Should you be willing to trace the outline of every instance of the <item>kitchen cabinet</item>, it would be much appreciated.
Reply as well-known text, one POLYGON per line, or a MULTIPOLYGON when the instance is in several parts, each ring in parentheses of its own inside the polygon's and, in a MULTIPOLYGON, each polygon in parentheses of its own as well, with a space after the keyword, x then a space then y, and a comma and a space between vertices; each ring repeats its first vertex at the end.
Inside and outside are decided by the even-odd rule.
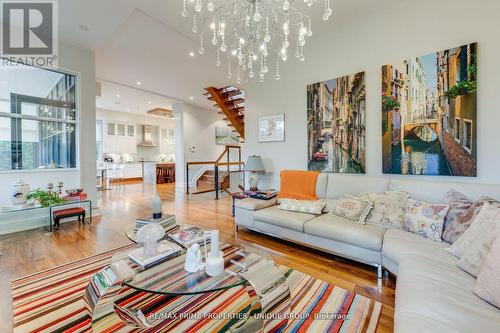
POLYGON ((131 124, 119 123, 113 123, 109 122, 106 127, 107 129, 104 142, 104 152, 106 153, 129 154, 133 154, 137 153, 137 143, 136 130, 135 125, 131 124))

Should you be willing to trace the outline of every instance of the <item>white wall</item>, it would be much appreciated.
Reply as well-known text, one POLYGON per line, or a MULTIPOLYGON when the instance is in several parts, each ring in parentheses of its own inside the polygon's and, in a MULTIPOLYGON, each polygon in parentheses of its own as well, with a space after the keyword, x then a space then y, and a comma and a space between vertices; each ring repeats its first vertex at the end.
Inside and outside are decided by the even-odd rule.
MULTIPOLYGON (((478 178, 451 178, 456 181, 500 184, 498 169, 500 162, 500 132, 498 128, 500 121, 500 100, 498 96, 500 72, 499 60, 500 44, 498 40, 500 1, 494 0, 471 1, 467 0, 420 0, 403 2, 397 6, 357 20, 316 37, 305 46, 306 61, 302 63, 292 60, 281 68, 281 81, 274 81, 274 74, 269 75, 264 84, 254 80, 245 87, 246 99, 246 155, 256 154, 262 156, 268 172, 263 182, 262 187, 279 187, 279 171, 285 169, 307 169, 306 88, 308 84, 366 70, 367 104, 367 175, 382 176, 381 107, 381 66, 414 56, 418 56, 478 41, 478 178), (257 117, 285 112, 286 141, 282 143, 257 143, 257 117)), ((416 179, 452 180, 447 177, 400 176, 386 176, 391 177, 412 177, 416 179)))
MULTIPOLYGON (((6 172, 0 173, 0 196, 0 206, 9 205, 10 185, 20 178, 30 183, 32 189, 45 188, 48 182, 64 181, 65 188, 76 187, 84 187, 91 200, 96 201, 97 197, 96 182, 96 167, 95 156, 96 152, 95 135, 95 81, 95 71, 94 52, 71 46, 59 44, 59 66, 61 70, 70 72, 78 75, 78 91, 80 118, 79 166, 78 170, 57 170, 6 172)), ((3 216, 0 225, 0 234, 2 230, 17 231, 30 228, 39 225, 45 225, 45 221, 35 218, 27 223, 19 223, 18 218, 14 214, 7 216, 3 216), (10 223, 16 225, 6 225, 10 223)), ((22 219, 26 221, 32 218, 25 214, 22 219)))

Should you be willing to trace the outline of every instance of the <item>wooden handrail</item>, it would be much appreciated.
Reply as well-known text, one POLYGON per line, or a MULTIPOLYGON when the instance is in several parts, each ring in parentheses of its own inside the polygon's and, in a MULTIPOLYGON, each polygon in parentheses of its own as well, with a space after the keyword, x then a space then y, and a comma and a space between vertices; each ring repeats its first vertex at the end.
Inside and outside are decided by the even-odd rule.
POLYGON ((225 166, 240 165, 244 165, 244 162, 223 162, 221 163, 216 163, 217 166, 225 166))
POLYGON ((194 162, 186 162, 187 165, 199 165, 214 164, 215 166, 216 162, 216 161, 198 161, 194 162))

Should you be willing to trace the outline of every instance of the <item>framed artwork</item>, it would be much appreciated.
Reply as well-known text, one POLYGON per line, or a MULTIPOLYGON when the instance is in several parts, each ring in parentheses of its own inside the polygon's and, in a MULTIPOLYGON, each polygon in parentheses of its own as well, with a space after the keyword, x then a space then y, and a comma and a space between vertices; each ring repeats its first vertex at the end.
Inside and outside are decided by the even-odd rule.
POLYGON ((477 176, 477 44, 473 43, 383 66, 382 71, 382 150, 383 172, 387 174, 420 175, 463 176, 473 177, 477 176))
POLYGON ((279 114, 271 116, 260 117, 258 121, 259 125, 258 130, 258 142, 277 142, 285 140, 285 114, 279 114))
POLYGON ((307 119, 308 141, 308 170, 335 173, 366 173, 366 167, 365 151, 366 147, 366 98, 365 73, 361 72, 351 75, 345 76, 330 80, 307 85, 307 119))
POLYGON ((237 137, 238 133, 232 132, 231 128, 227 126, 216 126, 215 129, 215 143, 218 145, 239 145, 240 143, 239 138, 237 137))

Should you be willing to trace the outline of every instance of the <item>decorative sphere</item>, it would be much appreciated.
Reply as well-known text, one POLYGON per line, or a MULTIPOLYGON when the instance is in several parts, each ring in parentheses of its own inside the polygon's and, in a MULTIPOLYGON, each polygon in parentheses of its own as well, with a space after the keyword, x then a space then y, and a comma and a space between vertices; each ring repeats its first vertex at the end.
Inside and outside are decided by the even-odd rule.
POLYGON ((254 21, 256 22, 260 22, 260 21, 262 17, 260 13, 258 12, 256 12, 253 17, 254 21))
POLYGON ((210 12, 213 12, 215 10, 215 6, 213 2, 209 1, 211 2, 208 2, 207 6, 207 10, 210 12))
POLYGON ((137 241, 141 243, 152 242, 156 242, 162 239, 165 235, 165 229, 161 226, 159 224, 151 223, 140 228, 137 232, 136 237, 137 241))

